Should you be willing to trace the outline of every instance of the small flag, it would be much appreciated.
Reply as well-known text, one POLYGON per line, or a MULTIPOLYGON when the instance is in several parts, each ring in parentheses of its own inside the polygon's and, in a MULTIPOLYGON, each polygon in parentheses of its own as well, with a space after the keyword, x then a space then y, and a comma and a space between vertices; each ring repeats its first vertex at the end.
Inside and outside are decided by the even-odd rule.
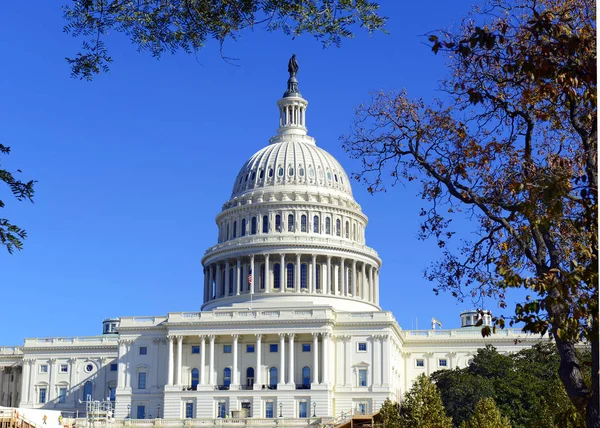
POLYGON ((252 278, 252 274, 251 272, 248 276, 248 283, 251 284, 252 284, 253 276, 252 278))

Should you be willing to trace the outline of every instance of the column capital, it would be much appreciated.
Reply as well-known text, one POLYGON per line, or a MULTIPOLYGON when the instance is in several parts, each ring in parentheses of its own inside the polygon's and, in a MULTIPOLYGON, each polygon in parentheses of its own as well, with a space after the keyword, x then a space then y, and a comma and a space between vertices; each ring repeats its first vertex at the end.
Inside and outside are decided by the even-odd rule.
POLYGON ((280 340, 284 340, 287 335, 286 333, 279 333, 280 340))
POLYGON ((179 335, 175 336, 175 337, 178 342, 182 342, 183 339, 183 335, 179 335))
POLYGON ((318 338, 321 333, 316 332, 312 332, 314 333, 311 333, 313 337, 313 339, 318 339, 318 338))
POLYGON ((294 339, 296 334, 294 333, 288 333, 286 334, 289 339, 292 340, 294 339))
POLYGON ((234 341, 237 341, 239 339, 240 335, 238 334, 233 334, 231 335, 234 341))
POLYGON ((207 335, 208 338, 210 342, 214 342, 216 337, 217 336, 210 334, 212 335, 207 335))
POLYGON ((255 334, 256 338, 257 341, 261 341, 263 337, 263 334, 255 334))
POLYGON ((56 363, 57 359, 58 358, 52 357, 54 358, 50 358, 49 361, 52 365, 53 364, 56 363))
POLYGON ((202 334, 200 335, 199 336, 200 340, 203 341, 207 338, 207 335, 206 334, 202 334))
POLYGON ((271 256, 269 254, 265 254, 265 256, 264 254, 265 260, 269 260, 269 256, 271 256))
POLYGON ((333 336, 331 332, 322 332, 321 334, 322 338, 326 339, 327 338, 331 338, 333 336))

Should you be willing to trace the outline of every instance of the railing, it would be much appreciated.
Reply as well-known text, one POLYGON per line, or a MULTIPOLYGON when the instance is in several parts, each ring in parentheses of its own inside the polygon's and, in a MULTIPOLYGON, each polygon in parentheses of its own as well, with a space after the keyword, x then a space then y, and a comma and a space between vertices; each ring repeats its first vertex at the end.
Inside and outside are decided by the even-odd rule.
POLYGON ((299 390, 311 389, 311 385, 309 384, 296 384, 296 389, 299 390))

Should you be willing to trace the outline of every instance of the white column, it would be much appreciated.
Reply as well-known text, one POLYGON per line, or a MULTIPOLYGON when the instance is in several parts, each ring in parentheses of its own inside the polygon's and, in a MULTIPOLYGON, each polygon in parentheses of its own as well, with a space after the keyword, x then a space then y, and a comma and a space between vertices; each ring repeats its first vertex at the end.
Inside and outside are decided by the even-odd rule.
POLYGON ((300 254, 296 254, 295 273, 295 292, 300 292, 301 290, 301 259, 300 254))
POLYGON ((355 299, 357 296, 357 273, 356 269, 357 265, 356 260, 352 260, 352 277, 351 275, 352 282, 352 295, 355 299))
POLYGON ((209 335, 209 385, 214 386, 215 384, 214 368, 215 346, 215 335, 209 335))
POLYGON ((286 278, 287 276, 287 270, 285 264, 285 254, 281 254, 280 257, 280 292, 285 292, 285 291, 287 284, 286 278))
MULTIPOLYGON (((21 383, 24 387, 22 389, 22 395, 21 399, 22 403, 28 403, 28 395, 29 391, 28 384, 29 377, 30 365, 29 359, 23 359, 23 366, 21 383)), ((0 378, 3 382, 3 377, 0 373, 0 378)), ((0 383, 0 391, 3 384, 3 383, 0 383)))
MULTIPOLYGON (((76 382, 76 376, 77 358, 72 358, 68 361, 70 362, 69 375, 69 386, 72 390, 76 382)), ((30 381, 30 392, 31 390, 30 400, 33 404, 34 400, 35 402, 33 385, 30 381)), ((76 407, 77 393, 70 393, 73 400, 73 406, 76 407)), ((34 375, 35 370, 33 370, 34 366, 32 366, 32 370, 30 372, 30 379, 32 379, 34 375)), ((123 383, 117 386, 121 389, 124 388, 124 379, 123 383)), ((33 359, 31 363, 32 364, 34 363, 33 359)))
POLYGON ((332 292, 331 289, 331 280, 332 276, 331 267, 331 256, 327 256, 327 273, 324 279, 323 284, 325 292, 325 294, 329 294, 332 292))
POLYGON ((235 290, 236 295, 240 295, 241 283, 241 259, 238 258, 237 260, 236 271, 236 292, 235 290))
POLYGON ((214 274, 214 265, 211 265, 209 271, 210 269, 209 286, 209 300, 213 300, 213 296, 216 296, 216 289, 214 294, 213 292, 214 274))
POLYGON ((177 336, 177 370, 176 385, 181 385, 182 377, 182 346, 183 336, 177 336))
POLYGON ((205 385, 206 383, 206 377, 205 375, 206 369, 205 365, 206 361, 206 335, 200 335, 200 385, 205 385))
POLYGON ((316 262, 317 256, 313 254, 312 259, 311 282, 310 291, 311 293, 315 293, 317 292, 316 285, 317 285, 316 262))
POLYGON ((252 277, 252 281, 250 285, 249 283, 250 293, 253 294, 255 293, 255 283, 258 281, 256 280, 257 276, 255 271, 255 267, 254 256, 253 254, 250 259, 250 269, 249 276, 251 273, 252 277))
POLYGON ((49 365, 48 367, 49 373, 49 377, 48 398, 47 396, 49 402, 50 401, 54 399, 54 389, 55 377, 54 372, 56 369, 56 358, 51 358, 49 361, 49 365))
POLYGON ((230 294, 229 289, 230 291, 230 265, 229 261, 226 261, 225 266, 225 291, 224 295, 227 296, 231 295, 230 294))
POLYGON ((322 334, 323 360, 323 364, 322 383, 326 385, 329 383, 329 352, 330 348, 329 339, 332 333, 326 332, 322 334))
POLYGON ((369 275, 370 273, 369 288, 369 300, 370 302, 374 302, 374 267, 372 266, 370 266, 370 270, 369 275))
MULTIPOLYGON (((174 362, 173 347, 173 343, 174 337, 172 336, 167 336, 168 346, 168 377, 167 384, 170 386, 174 385, 173 384, 173 378, 174 362)), ((124 382, 125 384, 125 379, 124 382)))
POLYGON ((390 367, 389 342, 389 335, 385 334, 381 336, 382 363, 381 364, 382 369, 381 370, 381 384, 385 386, 385 385, 389 385, 390 367))
POLYGON ((379 305, 379 271, 377 268, 375 273, 374 290, 374 303, 378 305, 379 305))
POLYGON ((270 282, 271 277, 269 259, 269 254, 265 254, 265 274, 264 281, 265 293, 269 293, 271 285, 270 282))
POLYGON ((342 258, 340 258, 340 268, 339 272, 340 278, 339 277, 340 287, 340 295, 347 296, 346 272, 345 264, 345 260, 342 256, 342 258))
POLYGON ((284 332, 279 334, 280 338, 280 346, 279 344, 280 357, 279 378, 278 380, 280 385, 284 385, 286 383, 285 378, 285 336, 284 332))
POLYGON ((290 333, 289 335, 288 333, 289 345, 289 380, 288 384, 293 385, 295 385, 295 363, 294 365, 295 348, 294 341, 295 335, 294 333, 290 333))
POLYGON ((312 348, 313 354, 312 381, 313 384, 319 384, 319 366, 318 339, 319 333, 312 333, 313 339, 313 344, 312 348))
POLYGON ((345 365, 344 363, 345 371, 344 375, 345 377, 345 387, 352 387, 352 357, 351 336, 344 336, 345 358, 345 365))
POLYGON ((256 343, 255 347, 256 357, 255 383, 259 387, 257 388, 262 388, 262 375, 261 377, 262 371, 262 355, 261 351, 262 349, 261 342, 262 338, 262 334, 256 334, 256 343))
MULTIPOLYGON (((125 347, 122 339, 118 344, 118 375, 117 384, 119 389, 124 388, 125 364, 124 365, 125 347)), ((70 369, 70 373, 73 374, 75 371, 75 367, 72 366, 70 369)), ((72 379, 69 386, 72 388, 73 386, 72 379)))
POLYGON ((366 263, 363 263, 362 268, 362 272, 361 291, 361 298, 365 300, 366 294, 367 283, 366 278, 366 263))
POLYGON ((372 336, 371 341, 373 349, 373 371, 372 386, 381 386, 381 363, 380 336, 372 336))
POLYGON ((236 386, 236 387, 239 386, 238 365, 238 340, 239 336, 238 334, 234 334, 232 335, 233 341, 232 346, 233 368, 232 372, 233 370, 232 376, 233 374, 232 384, 236 386))

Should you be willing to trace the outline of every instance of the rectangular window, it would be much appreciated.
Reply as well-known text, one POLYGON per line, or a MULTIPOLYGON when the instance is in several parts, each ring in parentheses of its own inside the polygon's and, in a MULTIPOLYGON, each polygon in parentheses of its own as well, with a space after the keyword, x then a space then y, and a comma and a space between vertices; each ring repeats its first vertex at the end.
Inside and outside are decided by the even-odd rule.
POLYGON ((193 403, 186 403, 185 406, 185 418, 193 418, 193 403))
POLYGON ((359 369, 358 373, 359 375, 359 381, 358 386, 365 387, 367 386, 367 369, 359 369))
POLYGON ((358 403, 357 408, 358 413, 362 415, 366 414, 366 403, 362 402, 360 403, 358 403))
POLYGON ((367 343, 365 342, 358 342, 357 344, 357 348, 358 352, 366 352, 367 350, 367 343))
POLYGON ((248 344, 246 348, 246 352, 249 353, 254 353, 255 351, 255 345, 248 344))
POLYGON ((200 346, 192 346, 191 349, 191 353, 194 354, 199 354, 200 352, 200 346))
POLYGON ((299 402, 299 408, 298 417, 301 418, 307 418, 308 416, 308 411, 307 413, 308 406, 308 402, 304 401, 300 401, 302 402, 299 402))
POLYGON ((424 359, 416 359, 416 367, 424 367, 424 359))
POLYGON ((310 352, 311 350, 311 346, 312 345, 304 343, 306 344, 302 344, 302 352, 310 352))
POLYGON ((232 346, 230 345, 223 345, 223 352, 226 353, 231 353, 232 351, 232 346))
POLYGON ((442 367, 447 367, 447 359, 439 359, 439 366, 442 367))
POLYGON ((265 418, 273 418, 274 416, 274 411, 273 413, 274 407, 274 403, 271 401, 269 401, 265 403, 265 418))
POLYGON ((118 369, 118 363, 111 363, 110 366, 110 371, 112 372, 116 372, 118 369))
POLYGON ((141 372, 139 373, 138 374, 138 389, 146 389, 146 379, 147 375, 145 372, 141 372))
POLYGON ((137 408, 137 419, 145 419, 145 405, 138 405, 137 408))
POLYGON ((278 213, 275 218, 275 228, 277 232, 281 232, 282 231, 281 222, 281 217, 278 213))
POLYGON ((278 344, 270 344, 269 347, 269 351, 273 353, 279 352, 278 351, 278 344))
POLYGON ((46 397, 47 389, 45 388, 40 388, 39 391, 38 401, 41 405, 42 404, 46 403, 46 397))
POLYGON ((61 364, 60 367, 60 373, 68 373, 68 365, 66 364, 61 364))
POLYGON ((220 402, 218 403, 217 412, 217 417, 220 418, 225 418, 227 413, 226 404, 225 402, 220 402))
POLYGON ((61 387, 59 390, 59 397, 58 402, 61 403, 65 403, 66 401, 66 396, 67 388, 65 388, 61 387))
POLYGON ((139 350, 139 355, 147 355, 147 347, 140 347, 139 350))
POLYGON ((39 366, 39 372, 42 373, 48 373, 48 366, 49 365, 43 364, 39 366))

